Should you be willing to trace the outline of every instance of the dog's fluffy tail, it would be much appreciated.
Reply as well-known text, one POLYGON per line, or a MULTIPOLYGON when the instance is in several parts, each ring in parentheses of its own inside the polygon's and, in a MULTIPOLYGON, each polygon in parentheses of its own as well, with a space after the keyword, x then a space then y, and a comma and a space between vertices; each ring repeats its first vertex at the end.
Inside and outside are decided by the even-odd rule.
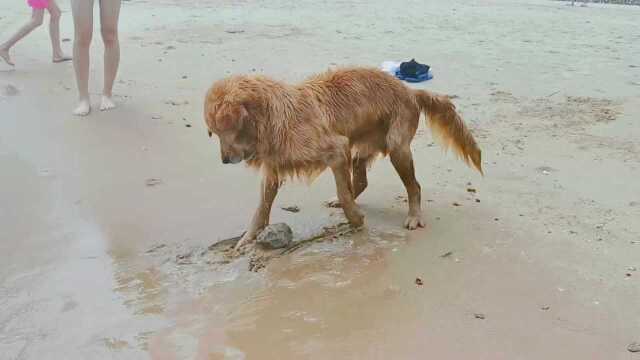
POLYGON ((434 136, 438 137, 442 140, 442 144, 447 150, 450 146, 458 156, 469 165, 473 165, 482 175, 483 173, 481 162, 481 151, 471 133, 457 112, 455 106, 447 96, 437 95, 431 93, 423 90, 414 90, 414 94, 416 101, 420 108, 427 116, 427 122, 434 136))

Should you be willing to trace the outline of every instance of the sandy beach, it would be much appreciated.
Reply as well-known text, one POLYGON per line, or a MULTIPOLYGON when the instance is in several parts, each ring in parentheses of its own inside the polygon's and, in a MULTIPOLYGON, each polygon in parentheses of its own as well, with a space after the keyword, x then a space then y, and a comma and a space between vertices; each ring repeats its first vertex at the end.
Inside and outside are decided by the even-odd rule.
MULTIPOLYGON (((122 62, 114 92, 119 108, 81 118, 70 115, 76 96, 72 63, 51 64, 48 35, 44 26, 11 50, 17 68, 10 72, 0 63, 0 360, 51 359, 426 359, 640 359, 627 348, 640 340, 640 33, 640 7, 612 5, 567 6, 565 2, 538 0, 336 1, 124 0, 120 20, 122 62), (202 116, 204 93, 213 81, 232 74, 257 73, 292 82, 332 67, 347 65, 379 66, 383 61, 413 59, 432 65, 435 79, 413 86, 451 95, 483 151, 484 178, 440 148, 422 123, 412 146, 418 179, 421 183, 427 228, 411 232, 401 228, 406 209, 404 189, 387 158, 376 162, 369 174, 369 189, 357 200, 366 216, 366 226, 359 232, 319 241, 275 259, 259 271, 249 271, 249 258, 220 259, 210 254, 209 245, 243 233, 259 197, 259 175, 244 167, 221 164, 217 140, 208 138, 202 116)), ((290 224, 298 240, 344 221, 340 210, 324 208, 323 201, 335 195, 334 179, 326 172, 311 184, 287 183, 276 199, 271 221, 290 224), (301 209, 296 214, 280 209, 294 204, 301 209)), ((5 38, 29 17, 29 8, 20 1, 0 0, 0 38, 5 38)), ((91 89, 95 109, 102 83, 102 48, 96 23, 92 52, 91 89)), ((74 37, 68 1, 63 1, 62 38, 74 37)), ((72 41, 64 41, 63 49, 71 54, 72 41)))

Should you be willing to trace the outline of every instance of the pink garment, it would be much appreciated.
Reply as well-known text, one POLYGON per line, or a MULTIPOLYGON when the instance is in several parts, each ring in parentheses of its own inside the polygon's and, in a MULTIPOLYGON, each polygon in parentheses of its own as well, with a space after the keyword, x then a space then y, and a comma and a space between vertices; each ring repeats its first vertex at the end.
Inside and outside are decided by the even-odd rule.
POLYGON ((49 0, 27 0, 28 5, 32 7, 34 9, 44 9, 48 8, 49 4, 49 0))

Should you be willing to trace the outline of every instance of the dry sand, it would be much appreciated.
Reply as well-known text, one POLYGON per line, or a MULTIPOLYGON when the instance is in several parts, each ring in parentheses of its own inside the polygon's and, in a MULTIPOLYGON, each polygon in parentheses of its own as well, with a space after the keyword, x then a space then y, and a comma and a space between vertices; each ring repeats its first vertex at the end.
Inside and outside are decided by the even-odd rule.
MULTIPOLYGON (((0 75, 0 359, 567 359, 640 359, 626 348, 640 337, 640 195, 640 56, 639 7, 611 6, 570 7, 554 1, 294 1, 123 1, 121 25, 122 65, 115 91, 120 108, 81 119, 70 115, 75 97, 72 64, 51 64, 47 32, 41 29, 13 49, 17 70, 0 75), (242 166, 222 166, 216 143, 206 136, 201 114, 203 94, 211 81, 233 73, 257 72, 292 82, 336 64, 377 65, 383 61, 414 58, 434 66, 435 79, 421 87, 457 96, 456 102, 484 150, 484 179, 439 149, 422 125, 414 144, 418 177, 423 187, 428 228, 410 233, 400 228, 406 209, 403 187, 386 159, 373 165, 369 188, 360 199, 368 224, 362 232, 313 245, 275 260, 259 273, 247 271, 248 257, 228 262, 208 258, 206 248, 215 241, 241 233, 248 221, 258 196, 258 176, 242 166)), ((331 177, 326 173, 310 186, 289 183, 277 199, 272 222, 288 222, 299 239, 342 220, 340 212, 324 208, 321 201, 334 195, 331 177), (279 210, 291 204, 301 207, 298 214, 279 210)), ((4 38, 28 17, 28 8, 19 1, 0 0, 0 37, 4 38)), ((101 88, 101 44, 96 30, 91 89, 101 88)), ((73 27, 65 0, 62 35, 70 38, 73 27)))

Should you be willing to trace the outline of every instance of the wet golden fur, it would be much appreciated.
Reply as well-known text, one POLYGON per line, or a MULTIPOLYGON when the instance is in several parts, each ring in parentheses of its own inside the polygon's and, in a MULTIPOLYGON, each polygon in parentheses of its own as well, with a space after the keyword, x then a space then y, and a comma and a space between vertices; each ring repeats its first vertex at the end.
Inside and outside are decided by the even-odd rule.
MULTIPOLYGON (((366 166, 379 155, 391 155, 392 161, 410 194, 418 192, 413 197, 414 215, 419 217, 419 186, 413 174, 413 164, 409 146, 418 127, 420 114, 425 113, 432 132, 441 138, 444 146, 452 148, 458 156, 481 172, 481 151, 448 97, 411 89, 389 74, 371 68, 345 68, 316 75, 297 85, 291 85, 261 76, 234 76, 215 82, 206 95, 204 113, 209 134, 214 133, 219 136, 223 161, 235 163, 244 160, 248 165, 263 170, 266 182, 280 182, 289 177, 312 178, 330 166, 336 176, 338 192, 348 202, 357 196, 366 186, 366 166), (340 185, 345 161, 351 180, 341 189, 340 185)), ((358 208, 354 205, 344 208, 348 218, 357 218, 358 208)), ((256 231, 266 224, 253 224, 256 231)), ((408 228, 422 226, 420 220, 408 228)))

